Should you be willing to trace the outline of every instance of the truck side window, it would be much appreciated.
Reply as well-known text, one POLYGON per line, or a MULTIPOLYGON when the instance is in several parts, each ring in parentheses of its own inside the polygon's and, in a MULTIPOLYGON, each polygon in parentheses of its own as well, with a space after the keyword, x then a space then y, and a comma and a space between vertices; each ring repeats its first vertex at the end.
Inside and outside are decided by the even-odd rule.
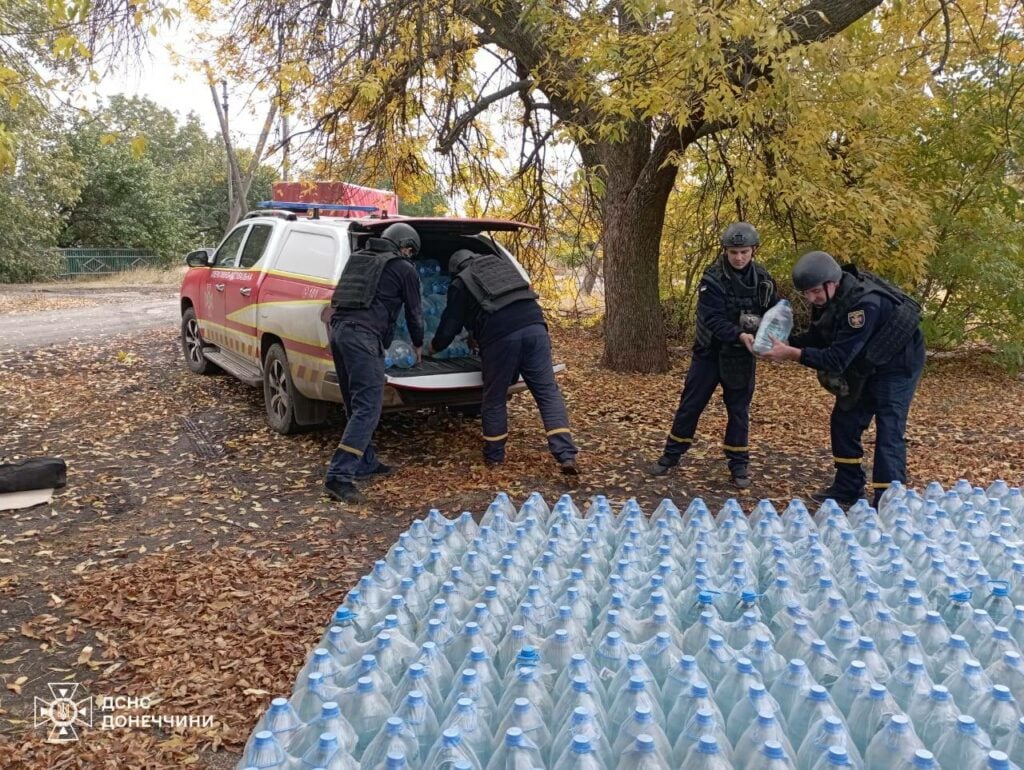
POLYGON ((248 268, 256 264, 262 257, 272 232, 272 225, 255 224, 251 228, 242 250, 239 262, 239 267, 248 268))
POLYGON ((330 235, 298 230, 293 230, 288 233, 276 262, 275 267, 279 270, 319 279, 333 280, 335 268, 338 260, 337 240, 330 235))
POLYGON ((214 266, 221 268, 230 268, 237 267, 240 247, 249 226, 243 226, 234 229, 221 245, 215 254, 214 266))

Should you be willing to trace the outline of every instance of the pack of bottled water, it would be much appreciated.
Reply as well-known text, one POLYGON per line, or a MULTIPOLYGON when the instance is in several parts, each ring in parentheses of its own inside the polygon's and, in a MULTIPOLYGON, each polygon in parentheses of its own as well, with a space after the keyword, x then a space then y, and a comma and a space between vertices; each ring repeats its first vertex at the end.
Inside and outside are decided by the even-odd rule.
POLYGON ((933 482, 922 493, 894 483, 874 510, 863 499, 845 512, 832 500, 813 511, 795 499, 781 511, 764 499, 748 514, 732 499, 715 512, 697 498, 682 511, 668 499, 647 515, 633 499, 616 509, 601 495, 579 507, 567 494, 551 506, 535 492, 517 509, 506 493, 498 494, 478 523, 468 511, 451 521, 435 509, 413 524, 344 598, 297 677, 292 695, 273 699, 250 735, 239 769, 424 770, 834 770, 1013 770, 1024 765, 1024 546, 1019 538, 1024 517, 1024 495, 999 480, 983 490, 962 480, 948 490, 933 482))
MULTIPOLYGON (((437 330, 441 316, 446 306, 451 277, 442 271, 440 263, 436 260, 417 261, 416 266, 421 285, 421 308, 424 325, 424 347, 428 346, 437 330)), ((415 365, 416 359, 403 307, 396 321, 395 338, 385 354, 385 368, 410 368, 415 365)), ((434 356, 439 359, 459 358, 470 355, 469 339, 466 331, 462 329, 446 349, 434 356)))

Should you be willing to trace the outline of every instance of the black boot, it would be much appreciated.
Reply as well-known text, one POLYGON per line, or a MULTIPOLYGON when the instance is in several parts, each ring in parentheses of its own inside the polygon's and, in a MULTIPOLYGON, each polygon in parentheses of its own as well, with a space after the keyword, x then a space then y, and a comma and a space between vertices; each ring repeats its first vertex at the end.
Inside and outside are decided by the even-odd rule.
POLYGON ((324 486, 325 494, 337 501, 352 504, 360 504, 366 501, 354 483, 350 482, 345 482, 332 479, 325 482, 324 486))
POLYGON ((671 469, 675 467, 678 463, 677 459, 668 457, 664 455, 655 463, 646 467, 646 473, 652 476, 658 477, 667 475, 671 469))
POLYGON ((735 467, 731 471, 732 482, 735 487, 739 489, 748 489, 751 485, 751 481, 749 475, 748 467, 744 465, 735 467))
POLYGON ((558 463, 562 474, 575 476, 580 474, 576 462, 574 458, 569 458, 558 463))

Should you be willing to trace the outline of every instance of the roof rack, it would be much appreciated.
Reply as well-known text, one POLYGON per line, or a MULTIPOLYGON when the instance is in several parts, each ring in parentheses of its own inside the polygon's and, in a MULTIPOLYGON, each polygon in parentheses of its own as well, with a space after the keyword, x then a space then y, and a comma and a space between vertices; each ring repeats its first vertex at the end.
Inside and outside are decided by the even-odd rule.
POLYGON ((246 213, 242 218, 243 220, 251 218, 262 217, 277 217, 285 220, 292 221, 297 220, 296 214, 281 210, 263 210, 261 211, 254 211, 246 213))
POLYGON ((308 212, 311 218, 320 219, 319 211, 353 211, 373 214, 378 212, 378 208, 373 206, 293 201, 261 201, 256 204, 258 209, 264 209, 291 212, 308 212))

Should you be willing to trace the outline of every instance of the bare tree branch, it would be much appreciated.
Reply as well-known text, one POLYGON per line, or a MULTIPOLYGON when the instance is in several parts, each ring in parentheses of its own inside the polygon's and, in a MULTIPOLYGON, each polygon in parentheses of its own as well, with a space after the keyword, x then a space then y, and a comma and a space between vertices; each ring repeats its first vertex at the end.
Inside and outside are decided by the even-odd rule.
POLYGON ((492 104, 513 95, 523 89, 532 85, 533 81, 529 79, 523 79, 515 82, 485 97, 480 98, 466 113, 456 119, 455 123, 447 133, 439 137, 436 147, 437 151, 446 154, 451 151, 452 147, 459 136, 476 116, 487 110, 492 104))

